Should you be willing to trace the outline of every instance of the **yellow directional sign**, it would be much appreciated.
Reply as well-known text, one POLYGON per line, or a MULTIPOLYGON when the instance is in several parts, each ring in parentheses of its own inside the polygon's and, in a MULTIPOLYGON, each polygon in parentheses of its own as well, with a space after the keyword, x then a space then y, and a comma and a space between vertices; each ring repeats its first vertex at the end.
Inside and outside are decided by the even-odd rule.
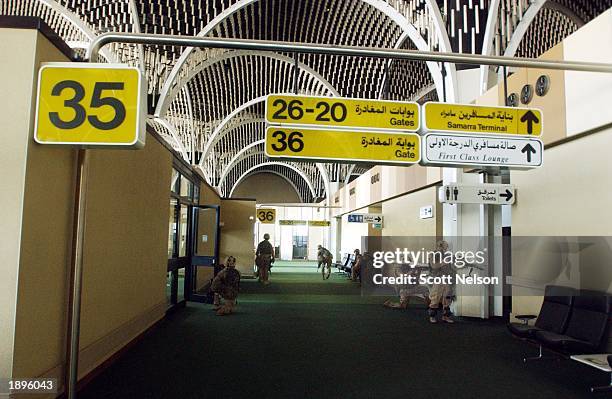
POLYGON ((257 219, 263 224, 274 224, 275 222, 275 218, 276 210, 271 208, 260 208, 258 209, 257 210, 257 219))
POLYGON ((42 66, 39 72, 35 131, 34 137, 37 142, 43 144, 67 144, 96 147, 144 147, 146 107, 144 82, 138 69, 124 65, 108 64, 66 63, 49 63, 42 66))
POLYGON ((265 141, 265 154, 270 157, 324 160, 328 161, 333 160, 352 162, 360 161, 399 164, 405 164, 418 163, 421 157, 420 144, 420 136, 416 134, 335 130, 331 129, 325 130, 291 127, 267 127, 265 141))
POLYGON ((325 227, 330 226, 331 223, 328 221, 324 221, 312 220, 307 222, 309 226, 318 227, 325 227))
POLYGON ((424 105, 424 131, 447 132, 481 133, 540 136, 543 130, 543 117, 542 112, 536 109, 531 109, 507 107, 495 107, 429 102, 424 105))
POLYGON ((291 226, 294 225, 307 225, 307 221, 299 220, 279 220, 279 225, 291 226))
POLYGON ((315 97, 292 95, 268 95, 266 103, 266 121, 271 124, 304 125, 339 127, 351 127, 379 129, 389 129, 410 132, 419 130, 420 117, 419 112, 419 107, 418 103, 331 97, 315 97))

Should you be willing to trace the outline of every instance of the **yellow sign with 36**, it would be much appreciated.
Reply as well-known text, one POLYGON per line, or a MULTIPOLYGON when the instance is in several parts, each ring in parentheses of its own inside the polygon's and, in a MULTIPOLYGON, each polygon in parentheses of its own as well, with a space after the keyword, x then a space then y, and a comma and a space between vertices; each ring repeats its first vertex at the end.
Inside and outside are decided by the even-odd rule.
POLYGON ((542 112, 536 109, 505 107, 492 107, 463 104, 456 104, 429 102, 424 105, 424 130, 438 132, 481 133, 540 136, 542 132, 543 119, 542 112))
POLYGON ((333 160, 349 162, 361 161, 394 164, 405 164, 418 163, 421 156, 419 135, 410 133, 370 132, 365 131, 329 130, 312 129, 295 127, 267 127, 265 141, 265 154, 270 157, 283 158, 333 160))
POLYGON ((257 209, 257 218, 260 223, 265 224, 274 224, 275 222, 275 218, 276 210, 272 208, 261 208, 257 209))
POLYGON ((144 146, 145 128, 145 90, 140 71, 136 68, 124 65, 106 64, 49 63, 42 66, 39 73, 35 132, 34 137, 37 142, 43 144, 68 144, 86 147, 140 147, 144 146))
POLYGON ((268 95, 266 103, 266 121, 271 124, 290 125, 302 125, 340 127, 354 127, 368 129, 379 129, 412 132, 417 131, 420 126, 419 107, 418 103, 362 99, 357 99, 334 97, 315 97, 295 95, 268 95))

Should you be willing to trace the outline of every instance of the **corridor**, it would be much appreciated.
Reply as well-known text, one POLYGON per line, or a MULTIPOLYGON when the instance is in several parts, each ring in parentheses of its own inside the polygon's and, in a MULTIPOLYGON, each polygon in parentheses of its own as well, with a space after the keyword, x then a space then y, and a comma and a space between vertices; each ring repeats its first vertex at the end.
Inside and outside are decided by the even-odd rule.
POLYGON ((406 311, 386 309, 382 305, 386 297, 361 297, 358 284, 335 272, 328 281, 322 281, 314 263, 278 262, 271 276, 272 284, 266 287, 251 279, 242 279, 236 315, 217 317, 207 304, 192 304, 163 321, 116 362, 94 379, 78 397, 83 398, 235 398, 242 397, 291 398, 301 397, 334 398, 405 398, 407 393, 416 398, 445 397, 473 399, 478 391, 483 398, 591 398, 584 386, 605 383, 605 377, 569 361, 546 361, 523 366, 521 359, 526 349, 536 351, 511 338, 503 323, 462 319, 453 325, 430 325, 426 319, 424 305, 413 305, 406 311), (434 386, 426 381, 436 381, 434 386))

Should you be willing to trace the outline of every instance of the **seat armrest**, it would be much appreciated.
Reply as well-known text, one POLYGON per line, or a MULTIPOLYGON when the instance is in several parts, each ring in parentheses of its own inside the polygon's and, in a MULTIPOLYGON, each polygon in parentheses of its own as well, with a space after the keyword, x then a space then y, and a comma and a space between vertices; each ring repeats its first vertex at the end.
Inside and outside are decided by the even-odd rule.
POLYGON ((535 319, 538 317, 534 315, 516 315, 515 318, 522 321, 525 325, 527 325, 529 324, 529 320, 535 319))

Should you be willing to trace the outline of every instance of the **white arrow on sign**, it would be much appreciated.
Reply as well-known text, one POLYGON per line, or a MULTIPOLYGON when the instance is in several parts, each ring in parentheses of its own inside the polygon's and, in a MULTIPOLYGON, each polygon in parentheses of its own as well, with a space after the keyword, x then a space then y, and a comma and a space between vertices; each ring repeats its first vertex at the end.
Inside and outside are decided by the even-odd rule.
POLYGON ((481 204, 511 205, 516 201, 515 186, 507 184, 484 184, 472 186, 456 184, 441 186, 438 191, 438 195, 440 203, 458 204, 462 203, 481 204))
POLYGON ((383 221, 383 216, 378 214, 349 214, 348 217, 348 222, 367 223, 382 223, 383 221))
POLYGON ((483 166, 502 166, 520 168, 533 168, 542 166, 543 160, 543 145, 541 140, 532 138, 516 138, 502 137, 491 135, 469 135, 432 133, 424 136, 422 148, 423 157, 421 163, 427 165, 483 166))

